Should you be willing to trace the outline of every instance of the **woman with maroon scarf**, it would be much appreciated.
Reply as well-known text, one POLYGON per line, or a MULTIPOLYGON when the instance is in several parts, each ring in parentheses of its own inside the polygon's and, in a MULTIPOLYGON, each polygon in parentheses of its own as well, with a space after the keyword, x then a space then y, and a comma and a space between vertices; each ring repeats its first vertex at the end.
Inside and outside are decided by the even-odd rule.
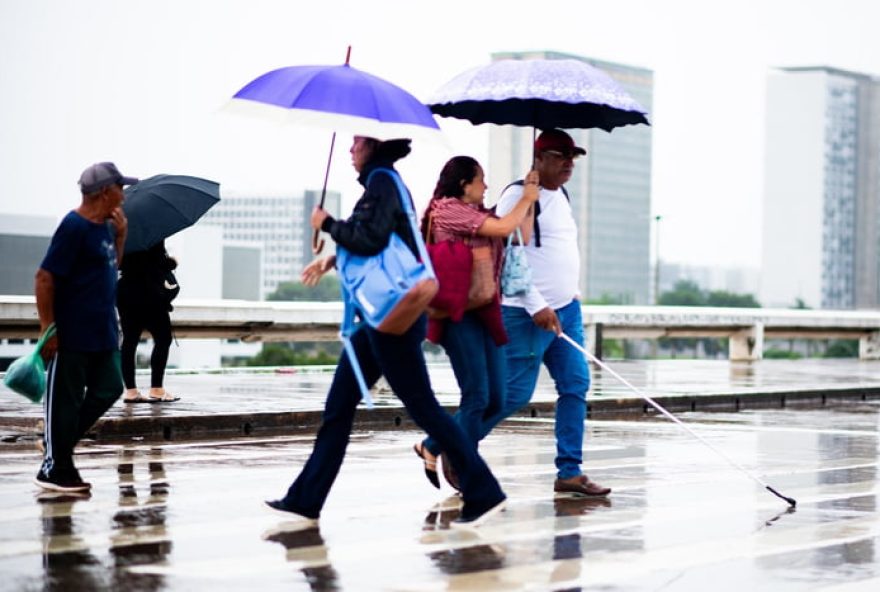
MULTIPOLYGON (((507 341, 501 317, 500 296, 497 292, 490 304, 466 312, 459 322, 447 318, 433 318, 429 321, 428 339, 442 346, 448 355, 461 392, 461 400, 455 419, 476 445, 484 432, 482 426, 504 407, 506 366, 505 357, 501 348, 507 341)), ((510 213, 500 219, 483 205, 486 188, 483 169, 475 159, 467 156, 456 156, 449 160, 443 168, 422 222, 422 230, 427 242, 462 241, 472 247, 489 246, 492 251, 495 280, 498 287, 505 240, 526 218, 531 206, 538 198, 537 173, 531 172, 526 176, 523 196, 510 213)), ((437 458, 441 452, 440 444, 429 437, 414 446, 415 453, 423 459, 426 477, 438 489, 437 458)), ((458 483, 448 464, 444 462, 444 473, 452 486, 458 489, 458 483)))

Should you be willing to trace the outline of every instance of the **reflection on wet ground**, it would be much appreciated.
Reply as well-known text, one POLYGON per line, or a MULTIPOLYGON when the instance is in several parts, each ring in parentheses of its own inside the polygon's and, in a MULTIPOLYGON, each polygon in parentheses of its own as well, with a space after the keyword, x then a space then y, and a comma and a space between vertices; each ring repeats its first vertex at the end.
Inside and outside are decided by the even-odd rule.
POLYGON ((589 421, 585 469, 594 480, 615 488, 609 499, 556 497, 552 494, 554 445, 552 420, 526 418, 507 423, 480 446, 509 496, 508 510, 476 532, 449 529, 462 504, 452 491, 431 489, 410 449, 419 434, 409 431, 361 431, 354 434, 347 459, 318 527, 299 530, 264 511, 261 500, 280 496, 310 450, 309 436, 139 445, 89 445, 78 452, 77 463, 94 488, 90 495, 38 494, 30 482, 39 459, 36 451, 3 451, 0 472, 0 589, 17 590, 424 590, 803 590, 867 590, 880 588, 880 516, 877 511, 878 405, 869 403, 821 410, 770 410, 723 414, 681 413, 703 437, 798 503, 794 511, 670 422, 660 421, 589 421))

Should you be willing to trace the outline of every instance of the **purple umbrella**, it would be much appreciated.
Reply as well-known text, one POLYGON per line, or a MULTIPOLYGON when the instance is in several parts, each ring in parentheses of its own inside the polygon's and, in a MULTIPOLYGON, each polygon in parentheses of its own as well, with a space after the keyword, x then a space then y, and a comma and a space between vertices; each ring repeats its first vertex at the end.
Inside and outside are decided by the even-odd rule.
POLYGON ((468 120, 475 124, 490 123, 501 125, 531 126, 540 129, 563 128, 599 128, 609 131, 616 127, 633 124, 648 124, 644 109, 615 81, 606 73, 582 61, 570 59, 530 59, 526 60, 501 60, 469 70, 457 76, 436 91, 429 101, 430 108, 436 114, 468 120))
MULTIPOLYGON (((304 124, 333 130, 330 150, 320 203, 323 207, 336 133, 338 131, 385 140, 397 138, 441 138, 441 132, 429 109, 407 91, 385 80, 349 66, 350 46, 344 65, 326 66, 305 65, 280 68, 261 75, 242 88, 234 95, 230 108, 237 111, 251 113, 279 122, 304 124)), ((323 245, 316 231, 313 237, 313 252, 319 253, 323 245)))
POLYGON ((429 109, 407 91, 385 80, 349 66, 347 59, 344 65, 309 65, 280 68, 261 75, 242 88, 234 95, 231 108, 260 114, 275 121, 298 123, 385 140, 389 139, 439 136, 440 130, 429 109))

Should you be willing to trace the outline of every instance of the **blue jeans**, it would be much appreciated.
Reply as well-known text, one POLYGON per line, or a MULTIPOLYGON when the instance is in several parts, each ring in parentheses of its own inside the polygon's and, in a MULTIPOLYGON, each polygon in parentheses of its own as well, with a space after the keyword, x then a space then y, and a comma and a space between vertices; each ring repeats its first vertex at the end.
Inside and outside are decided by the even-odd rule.
MULTIPOLYGON (((500 486, 485 463, 478 455, 475 446, 452 418, 438 403, 431 388, 421 346, 426 334, 426 319, 424 315, 405 334, 398 336, 378 332, 368 326, 363 326, 352 335, 351 340, 367 385, 372 387, 383 374, 395 394, 400 398, 413 421, 438 442, 449 458, 459 477, 464 503, 463 513, 481 513, 505 499, 500 486)), ((322 422, 310 457, 282 500, 288 509, 307 517, 318 518, 342 463, 349 440, 356 408, 362 397, 347 354, 342 352, 326 402, 322 422)))
MULTIPOLYGON (((486 434, 498 423, 526 406, 534 393, 539 374, 541 363, 545 364, 554 381, 558 395, 556 407, 555 430, 557 453, 555 460, 558 478, 565 479, 581 474, 582 454, 586 412, 586 394, 590 387, 590 374, 589 367, 583 354, 551 332, 539 328, 524 308, 506 306, 502 308, 505 327, 511 340, 505 347, 508 369, 506 403, 502 412, 486 421, 486 434)), ((555 311, 564 333, 580 345, 584 345, 583 323, 580 302, 575 301, 555 311)))
MULTIPOLYGON (((447 322, 441 343, 447 353, 461 393, 461 401, 454 418, 475 446, 488 430, 484 429, 485 419, 496 415, 503 410, 505 397, 506 360, 502 347, 497 346, 477 314, 468 311, 460 322, 447 322)), ((431 437, 425 439, 424 446, 435 456, 440 454, 441 446, 431 437)))

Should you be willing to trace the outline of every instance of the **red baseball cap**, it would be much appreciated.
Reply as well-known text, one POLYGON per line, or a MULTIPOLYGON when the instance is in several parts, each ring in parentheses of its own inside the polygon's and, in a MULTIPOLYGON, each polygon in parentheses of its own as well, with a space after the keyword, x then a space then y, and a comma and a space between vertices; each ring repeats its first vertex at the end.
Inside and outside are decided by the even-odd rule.
POLYGON ((575 145, 574 141, 570 135, 563 131, 558 129, 544 130, 537 138, 534 145, 534 150, 536 154, 550 150, 559 152, 565 155, 586 155, 586 150, 575 145))

